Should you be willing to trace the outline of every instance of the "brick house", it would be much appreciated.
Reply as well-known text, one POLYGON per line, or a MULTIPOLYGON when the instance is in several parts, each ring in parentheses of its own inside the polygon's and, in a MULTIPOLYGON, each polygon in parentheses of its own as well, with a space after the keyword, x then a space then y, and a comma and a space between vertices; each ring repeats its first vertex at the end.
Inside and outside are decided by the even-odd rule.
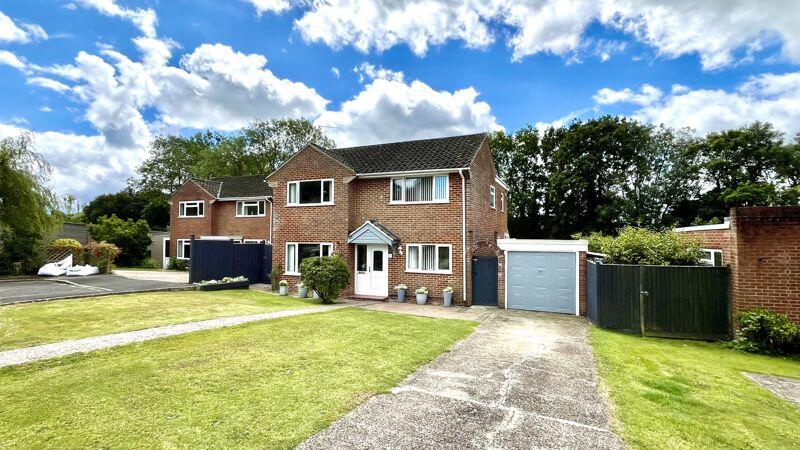
POLYGON ((394 294, 392 287, 401 283, 407 284, 411 296, 416 288, 424 286, 430 290, 429 301, 441 303, 442 289, 449 286, 454 289, 454 303, 471 305, 471 259, 479 255, 503 256, 496 243, 498 238, 507 237, 507 219, 508 195, 506 185, 497 177, 486 133, 462 136, 335 149, 327 149, 311 144, 299 151, 266 179, 273 192, 274 229, 273 234, 273 266, 285 269, 284 277, 292 286, 299 281, 299 263, 306 257, 339 253, 346 261, 355 276, 344 294, 365 298, 385 298, 394 294))
POLYGON ((729 219, 723 224, 679 228, 674 230, 697 238, 707 250, 707 263, 717 265, 729 265, 731 270, 731 289, 733 314, 760 306, 788 315, 794 321, 800 323, 800 206, 784 207, 748 207, 732 208, 729 219))
POLYGON ((266 175, 253 175, 236 177, 216 178, 209 180, 189 179, 171 195, 169 200, 171 208, 169 244, 165 243, 165 254, 180 259, 188 260, 191 254, 190 240, 193 235, 197 239, 228 239, 244 242, 270 242, 272 238, 272 190, 266 182, 266 175))

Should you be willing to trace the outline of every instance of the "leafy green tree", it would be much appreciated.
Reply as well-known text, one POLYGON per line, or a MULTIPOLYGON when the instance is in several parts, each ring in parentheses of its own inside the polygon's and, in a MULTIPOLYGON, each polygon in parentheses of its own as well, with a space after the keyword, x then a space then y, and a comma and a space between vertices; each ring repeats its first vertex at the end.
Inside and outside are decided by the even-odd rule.
POLYGON ((604 261, 608 263, 621 264, 670 265, 697 265, 701 256, 701 251, 698 243, 686 235, 669 230, 665 231, 654 231, 643 228, 625 227, 614 237, 595 232, 585 236, 578 234, 575 238, 586 238, 589 242, 589 250, 605 254, 604 261))
POLYGON ((150 155, 137 169, 137 177, 129 181, 129 185, 133 190, 146 191, 152 190, 170 193, 178 189, 189 177, 196 176, 193 172, 194 167, 201 162, 211 150, 215 146, 225 139, 223 135, 207 131, 188 137, 169 135, 156 137, 150 147, 150 155))
POLYGON ((148 248, 152 241, 150 235, 150 229, 144 220, 123 219, 113 216, 99 218, 96 223, 88 225, 88 231, 91 237, 96 241, 111 243, 122 249, 117 261, 124 266, 139 266, 150 254, 148 248))
POLYGON ((33 149, 32 135, 25 134, 15 137, 11 137, 0 140, 0 228, 9 228, 23 234, 43 236, 53 228, 56 223, 55 213, 58 209, 58 200, 49 187, 47 182, 51 169, 45 160, 33 149))
POLYGON ((127 189, 116 193, 104 194, 98 196, 85 206, 83 211, 84 219, 87 223, 97 223, 101 217, 114 215, 123 220, 131 219, 135 220, 144 219, 152 229, 165 230, 169 223, 169 207, 167 195, 159 191, 149 191, 137 192, 127 189))
POLYGON ((329 304, 338 298, 340 292, 348 286, 351 276, 348 266, 342 257, 338 253, 331 256, 306 258, 300 263, 301 278, 303 283, 311 290, 317 292, 323 303, 329 304))

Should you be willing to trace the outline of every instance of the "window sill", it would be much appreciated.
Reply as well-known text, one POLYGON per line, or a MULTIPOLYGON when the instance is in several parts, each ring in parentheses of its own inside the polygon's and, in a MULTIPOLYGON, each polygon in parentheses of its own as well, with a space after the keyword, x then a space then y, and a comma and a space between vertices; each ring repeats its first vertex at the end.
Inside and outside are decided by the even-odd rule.
POLYGON ((406 269, 405 272, 408 273, 426 274, 437 275, 452 275, 452 271, 431 271, 412 269, 406 269))
POLYGON ((332 203, 319 203, 317 204, 287 204, 284 206, 289 207, 310 207, 329 206, 333 206, 336 204, 332 203))
POLYGON ((266 214, 263 214, 259 215, 235 215, 236 218, 261 218, 266 217, 266 214))
POLYGON ((420 201, 414 202, 394 201, 390 201, 389 204, 392 205, 410 205, 433 204, 445 204, 449 203, 449 200, 439 200, 435 201, 420 201))
POLYGON ((184 219, 188 219, 203 218, 206 216, 202 215, 200 216, 178 216, 178 218, 184 219))
POLYGON ((284 275, 291 276, 301 276, 301 273, 297 272, 284 272, 283 276, 284 275))

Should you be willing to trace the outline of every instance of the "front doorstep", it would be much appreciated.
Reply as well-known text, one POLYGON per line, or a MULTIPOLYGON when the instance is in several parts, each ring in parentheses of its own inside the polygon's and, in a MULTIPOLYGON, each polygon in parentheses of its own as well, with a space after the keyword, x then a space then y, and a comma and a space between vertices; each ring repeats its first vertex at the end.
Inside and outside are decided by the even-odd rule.
POLYGON ((380 296, 368 295, 358 294, 354 294, 349 296, 348 295, 347 299, 352 300, 375 301, 384 301, 388 300, 389 296, 380 296))

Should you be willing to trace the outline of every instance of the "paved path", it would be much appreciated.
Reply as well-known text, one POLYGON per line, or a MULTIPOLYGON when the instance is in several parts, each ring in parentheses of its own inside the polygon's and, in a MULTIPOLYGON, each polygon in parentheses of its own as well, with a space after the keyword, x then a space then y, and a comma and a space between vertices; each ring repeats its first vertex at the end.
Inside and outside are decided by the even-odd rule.
POLYGON ((189 273, 185 271, 149 270, 133 270, 115 269, 113 273, 120 276, 131 279, 152 281, 174 283, 185 284, 189 284, 189 273))
POLYGON ((800 380, 777 376, 745 372, 741 372, 745 376, 771 392, 777 396, 782 398, 792 403, 800 410, 800 380))
POLYGON ((60 357, 73 354, 108 348, 193 332, 232 326, 258 321, 326 311, 346 307, 346 304, 338 304, 280 311, 267 313, 220 318, 179 324, 80 339, 0 352, 0 367, 23 364, 35 361, 60 357))
POLYGON ((620 448, 622 443, 609 429, 609 415, 605 400, 599 390, 593 354, 587 340, 587 325, 585 319, 551 314, 500 311, 482 323, 474 334, 414 373, 390 394, 375 396, 300 446, 304 449, 335 449, 492 448, 524 449, 535 448, 620 448))

